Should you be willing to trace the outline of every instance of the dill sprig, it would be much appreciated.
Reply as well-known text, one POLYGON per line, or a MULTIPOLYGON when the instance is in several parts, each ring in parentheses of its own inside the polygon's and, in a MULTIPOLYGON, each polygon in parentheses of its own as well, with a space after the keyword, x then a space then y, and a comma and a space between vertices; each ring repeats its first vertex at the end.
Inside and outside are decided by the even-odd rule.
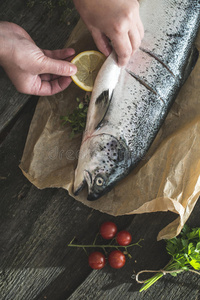
POLYGON ((62 123, 63 125, 67 124, 70 125, 71 129, 70 139, 71 138, 72 138, 77 134, 83 133, 84 130, 86 125, 86 122, 88 107, 90 99, 89 95, 85 94, 87 95, 81 100, 78 98, 76 98, 77 103, 78 105, 77 106, 72 113, 69 113, 64 116, 61 116, 62 123))

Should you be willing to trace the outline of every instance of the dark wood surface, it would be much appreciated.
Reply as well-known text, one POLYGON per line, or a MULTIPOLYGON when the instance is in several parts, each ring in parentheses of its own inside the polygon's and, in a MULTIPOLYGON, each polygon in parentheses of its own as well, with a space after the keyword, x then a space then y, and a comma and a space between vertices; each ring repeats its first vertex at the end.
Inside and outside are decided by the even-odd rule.
MULTIPOLYGON (((200 299, 200 280, 197 274, 183 273, 176 277, 166 275, 146 292, 139 293, 140 286, 131 276, 143 269, 158 269, 164 267, 170 259, 166 253, 164 241, 157 242, 156 238, 159 231, 176 217, 171 213, 159 213, 114 217, 92 210, 73 199, 63 189, 51 189, 39 190, 30 183, 23 175, 18 166, 22 155, 29 127, 37 102, 38 98, 17 93, 2 69, 0 75, 0 99, 1 119, 0 128, 1 132, 0 157, 0 278, 0 300, 39 300, 46 299, 53 300, 120 299, 191 299, 196 300, 200 299), (119 229, 128 229, 133 235, 133 243, 143 237, 142 248, 135 247, 130 250, 132 257, 121 270, 111 269, 108 265, 100 271, 94 271, 88 266, 87 257, 82 249, 74 249, 66 246, 76 235, 76 242, 82 244, 89 244, 93 242, 100 225, 105 220, 115 221, 119 229)), ((26 6, 26 0, 0 2, 0 15, 3 20, 14 21, 26 29, 40 47, 54 49, 63 46, 77 20, 77 14, 70 15, 70 25, 60 24, 58 20, 58 14, 50 18, 45 17, 45 10, 41 5, 37 5, 30 9, 26 6)), ((192 226, 200 226, 199 214, 200 202, 199 200, 187 223, 192 226)))

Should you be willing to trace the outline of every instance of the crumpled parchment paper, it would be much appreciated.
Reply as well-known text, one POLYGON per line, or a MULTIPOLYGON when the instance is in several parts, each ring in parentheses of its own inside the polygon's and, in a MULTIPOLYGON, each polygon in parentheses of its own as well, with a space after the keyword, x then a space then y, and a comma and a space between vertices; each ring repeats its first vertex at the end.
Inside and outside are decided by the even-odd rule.
MULTIPOLYGON (((39 189, 50 187, 61 187, 67 190, 72 197, 90 207, 112 215, 136 214, 161 211, 172 211, 178 215, 177 219, 164 228, 158 235, 158 239, 171 238, 179 233, 190 215, 200 194, 200 58, 194 69, 181 90, 154 142, 145 157, 134 170, 108 193, 97 201, 91 202, 86 200, 86 190, 77 197, 73 196, 73 187, 74 173, 77 163, 78 154, 81 142, 81 134, 72 139, 68 138, 70 134, 70 127, 61 125, 60 116, 65 115, 76 107, 76 97, 82 98, 86 94, 72 83, 64 92, 50 97, 41 97, 32 120, 20 166, 25 176, 39 189)), ((75 48, 76 53, 86 50, 96 49, 93 40, 83 23, 79 21, 68 41, 66 47, 70 46, 75 48)), ((200 51, 200 31, 195 44, 200 51)))

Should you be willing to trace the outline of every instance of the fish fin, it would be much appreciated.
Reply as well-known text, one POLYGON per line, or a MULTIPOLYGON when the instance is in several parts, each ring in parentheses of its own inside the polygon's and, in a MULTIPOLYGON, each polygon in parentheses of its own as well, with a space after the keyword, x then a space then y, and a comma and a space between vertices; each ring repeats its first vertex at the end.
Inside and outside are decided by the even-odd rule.
POLYGON ((99 127, 105 116, 109 107, 110 102, 112 98, 113 92, 110 96, 109 88, 108 90, 102 92, 97 98, 95 102, 95 110, 96 112, 94 117, 95 121, 95 129, 97 129, 99 127))
POLYGON ((199 52, 197 48, 194 45, 191 50, 188 58, 187 63, 185 67, 183 75, 181 81, 183 85, 187 79, 189 75, 192 71, 197 61, 199 56, 199 52))
POLYGON ((105 90, 107 91, 103 91, 97 98, 95 102, 95 105, 101 105, 103 107, 107 106, 107 104, 109 101, 109 90, 105 90))

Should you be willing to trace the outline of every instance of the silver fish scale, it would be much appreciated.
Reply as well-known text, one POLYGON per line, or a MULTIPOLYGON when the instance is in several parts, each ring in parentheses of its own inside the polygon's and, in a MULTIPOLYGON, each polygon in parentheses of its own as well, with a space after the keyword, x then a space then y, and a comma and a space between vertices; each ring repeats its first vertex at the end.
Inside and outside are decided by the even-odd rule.
POLYGON ((152 9, 150 15, 148 5, 146 5, 145 1, 141 1, 141 16, 145 30, 145 38, 142 43, 142 47, 144 48, 159 58, 163 63, 167 65, 174 75, 181 77, 185 60, 187 60, 192 42, 194 37, 195 28, 198 28, 200 20, 200 2, 197 0, 168 0, 162 1, 154 0, 150 0, 152 9))
POLYGON ((131 74, 140 80, 144 85, 151 90, 161 98, 164 102, 168 102, 168 99, 173 96, 174 91, 180 84, 180 80, 173 75, 161 62, 157 60, 153 57, 146 53, 139 50, 135 54, 130 61, 126 69, 131 74))
POLYGON ((165 106, 160 97, 148 89, 125 71, 123 76, 121 76, 118 86, 114 92, 110 107, 103 122, 98 134, 103 133, 111 134, 117 138, 125 140, 131 154, 132 159, 136 162, 144 155, 144 148, 146 152, 145 144, 149 142, 158 130, 158 124, 160 119, 163 119, 163 115, 165 114, 165 106))

